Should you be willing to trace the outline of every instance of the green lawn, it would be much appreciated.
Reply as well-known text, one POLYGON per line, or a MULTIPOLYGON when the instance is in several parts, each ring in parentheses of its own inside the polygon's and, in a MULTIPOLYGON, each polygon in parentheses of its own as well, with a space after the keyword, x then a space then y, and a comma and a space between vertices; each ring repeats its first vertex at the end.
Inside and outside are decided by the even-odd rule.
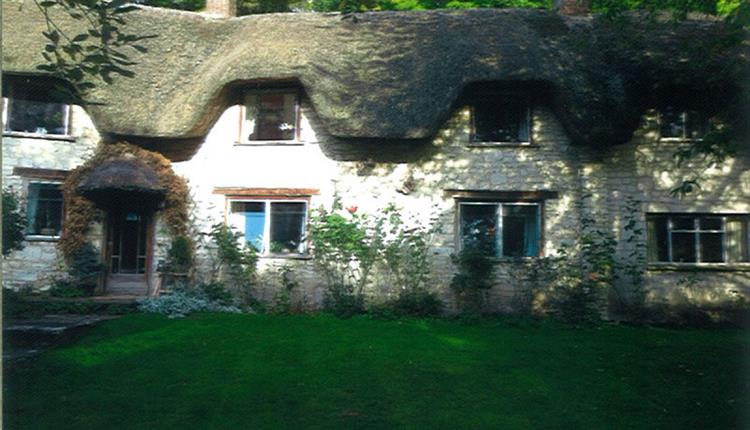
POLYGON ((749 406, 747 361, 750 344, 747 330, 674 330, 612 326, 577 330, 546 322, 537 324, 488 321, 471 324, 440 320, 381 321, 364 318, 341 320, 326 316, 271 316, 204 314, 177 321, 154 315, 134 314, 103 324, 74 345, 50 351, 27 363, 6 369, 4 382, 5 428, 10 429, 353 429, 717 429, 745 428, 749 406))

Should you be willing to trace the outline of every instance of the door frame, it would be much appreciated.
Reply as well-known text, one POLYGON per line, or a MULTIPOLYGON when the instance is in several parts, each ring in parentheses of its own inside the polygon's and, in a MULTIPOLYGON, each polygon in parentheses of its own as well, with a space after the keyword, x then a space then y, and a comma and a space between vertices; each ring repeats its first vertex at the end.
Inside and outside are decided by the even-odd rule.
POLYGON ((118 208, 105 210, 105 218, 103 236, 104 246, 102 247, 105 270, 102 286, 102 291, 106 293, 111 278, 113 242, 112 234, 116 217, 119 217, 128 212, 135 212, 142 216, 146 225, 146 230, 145 232, 146 240, 144 273, 142 275, 147 288, 148 295, 151 295, 151 283, 154 251, 155 211, 149 210, 140 210, 135 208, 131 210, 118 208))

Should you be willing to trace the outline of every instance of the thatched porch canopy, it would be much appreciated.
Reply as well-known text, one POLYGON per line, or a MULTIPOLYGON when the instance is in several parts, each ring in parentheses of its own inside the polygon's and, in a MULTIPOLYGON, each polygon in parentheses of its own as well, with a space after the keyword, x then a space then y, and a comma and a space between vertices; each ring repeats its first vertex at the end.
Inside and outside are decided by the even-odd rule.
POLYGON ((164 199, 166 192, 165 188, 160 185, 159 178, 153 168, 135 159, 118 158, 105 161, 83 177, 76 189, 80 194, 101 206, 124 205, 153 206, 157 205, 164 199))

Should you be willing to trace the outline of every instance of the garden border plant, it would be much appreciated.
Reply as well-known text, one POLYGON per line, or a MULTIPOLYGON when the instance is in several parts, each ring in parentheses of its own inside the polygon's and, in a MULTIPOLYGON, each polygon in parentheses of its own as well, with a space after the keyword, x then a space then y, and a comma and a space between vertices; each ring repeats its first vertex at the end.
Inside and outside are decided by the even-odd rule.
POLYGON ((313 250, 313 264, 326 281, 325 309, 341 317, 348 317, 365 311, 365 288, 378 276, 392 288, 397 288, 398 295, 381 306, 392 307, 395 313, 419 315, 432 315, 440 312, 442 303, 435 294, 426 288, 430 270, 429 249, 432 237, 439 229, 433 217, 427 226, 415 218, 405 220, 401 210, 391 203, 373 215, 360 212, 357 206, 344 207, 337 196, 330 210, 320 207, 311 216, 309 229, 313 250))
POLYGON ((17 192, 8 188, 2 188, 2 255, 7 257, 12 251, 23 249, 24 233, 27 223, 26 215, 20 203, 21 199, 17 192))

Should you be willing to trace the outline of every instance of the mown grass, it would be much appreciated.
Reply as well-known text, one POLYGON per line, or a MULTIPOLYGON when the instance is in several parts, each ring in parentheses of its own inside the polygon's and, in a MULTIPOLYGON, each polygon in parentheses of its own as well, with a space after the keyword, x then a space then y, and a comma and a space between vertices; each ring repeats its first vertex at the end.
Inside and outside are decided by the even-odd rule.
POLYGON ((363 318, 340 320, 326 316, 280 316, 204 314, 177 321, 154 315, 133 314, 103 324, 74 345, 52 350, 31 361, 6 367, 4 389, 6 429, 571 429, 744 429, 750 404, 746 363, 750 340, 746 331, 728 329, 714 330, 675 330, 613 326, 575 330, 549 322, 513 324, 501 321, 485 321, 469 324, 443 320, 382 321, 363 318))

